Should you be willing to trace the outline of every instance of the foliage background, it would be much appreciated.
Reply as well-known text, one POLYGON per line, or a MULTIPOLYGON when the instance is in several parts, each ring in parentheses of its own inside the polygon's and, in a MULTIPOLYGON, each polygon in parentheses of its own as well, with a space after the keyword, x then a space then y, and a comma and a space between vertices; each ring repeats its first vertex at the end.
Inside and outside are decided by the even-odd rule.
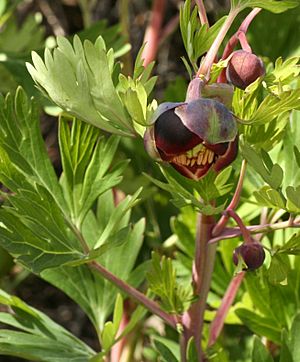
MULTIPOLYGON (((61 171, 61 161, 58 149, 57 131, 58 127, 57 119, 48 114, 55 112, 55 107, 47 102, 36 90, 24 64, 29 61, 31 50, 42 51, 46 41, 51 44, 53 35, 71 35, 83 31, 86 20, 86 8, 83 1, 70 0, 60 1, 29 0, 29 1, 8 1, 8 5, 12 5, 11 14, 8 20, 0 16, 0 90, 4 94, 9 91, 14 92, 18 84, 22 85, 28 94, 36 96, 41 106, 46 107, 47 113, 42 113, 41 125, 48 152, 58 175, 61 171)), ((157 193, 156 188, 140 175, 145 172, 159 178, 158 171, 145 155, 142 142, 133 144, 131 140, 121 140, 121 158, 131 158, 131 166, 127 169, 125 178, 121 185, 121 191, 133 194, 140 185, 146 186, 143 196, 143 202, 134 211, 133 217, 136 221, 145 213, 148 219, 145 243, 138 257, 140 262, 149 259, 151 249, 161 249, 162 243, 174 233, 180 233, 190 215, 180 215, 178 220, 173 218, 179 212, 168 202, 169 196, 163 192, 157 193)), ((97 348, 97 337, 87 318, 81 309, 64 294, 49 284, 15 265, 9 256, 1 249, 1 287, 9 292, 15 293, 31 305, 41 310, 93 347, 97 348)), ((249 33, 249 39, 256 54, 265 56, 267 61, 275 61, 278 56, 288 57, 300 53, 300 39, 298 35, 300 24, 300 9, 296 8, 280 15, 276 15, 263 11, 252 24, 249 33)), ((165 100, 179 101, 183 99, 188 78, 184 65, 180 59, 185 53, 178 27, 174 27, 172 33, 164 40, 157 55, 157 64, 153 72, 159 76, 153 97, 161 101, 165 100)), ((129 2, 128 17, 120 9, 125 0, 113 1, 103 0, 95 3, 92 13, 92 21, 105 20, 110 25, 130 21, 129 33, 121 27, 121 33, 132 45, 132 51, 123 57, 123 61, 130 69, 130 61, 135 58, 142 43, 152 1, 136 0, 129 2)), ((247 328, 232 324, 226 327, 226 344, 233 361, 246 361, 249 356, 250 333, 247 328), (241 342, 240 349, 236 349, 237 341, 241 342)), ((209 19, 212 24, 228 10, 228 1, 214 0, 207 3, 209 19)), ((165 23, 177 17, 179 1, 168 1, 165 23)), ((228 281, 216 274, 213 287, 221 294, 229 280, 232 267, 228 266, 228 281)), ((82 35, 94 40, 100 31, 104 29, 103 23, 97 23, 97 27, 87 27, 82 35)), ((3 361, 19 361, 16 357, 4 357, 3 361)), ((189 265, 190 261, 182 253, 182 260, 189 265)), ((236 21, 236 28, 243 14, 236 21)), ((172 247, 167 251, 172 255, 172 247)))

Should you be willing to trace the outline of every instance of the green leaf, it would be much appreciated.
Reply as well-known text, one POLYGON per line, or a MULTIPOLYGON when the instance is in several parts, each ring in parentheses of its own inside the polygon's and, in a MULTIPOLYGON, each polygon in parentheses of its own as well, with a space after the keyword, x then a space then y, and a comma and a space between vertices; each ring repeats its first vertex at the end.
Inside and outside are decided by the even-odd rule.
POLYGON ((259 335, 264 336, 276 343, 280 343, 281 337, 281 328, 274 324, 274 320, 270 318, 261 316, 256 313, 252 312, 249 310, 242 308, 238 308, 235 312, 241 320, 250 330, 259 335))
POLYGON ((213 172, 208 173, 205 177, 197 181, 188 179, 182 176, 176 171, 171 168, 165 168, 159 166, 161 171, 168 182, 166 183, 157 180, 146 174, 144 175, 156 185, 172 195, 172 201, 176 207, 181 208, 185 206, 191 205, 204 214, 209 215, 217 214, 224 210, 225 204, 215 207, 212 206, 209 201, 225 194, 230 191, 233 185, 232 183, 227 184, 226 181, 228 180, 230 171, 226 170, 223 170, 219 177, 213 172), (196 196, 198 193, 203 199, 203 203, 196 196))
POLYGON ((256 191, 253 193, 257 201, 260 205, 266 206, 271 208, 280 209, 286 209, 286 201, 282 194, 268 186, 263 186, 260 190, 256 191))
POLYGON ((5 175, 0 168, 0 177, 3 183, 7 184, 6 179, 11 185, 12 182, 19 181, 20 185, 15 194, 8 197, 12 207, 2 208, 0 212, 1 227, 0 225, 1 244, 6 250, 17 258, 18 261, 34 272, 39 273, 46 268, 53 267, 72 261, 80 259, 84 256, 81 245, 76 235, 66 220, 64 215, 49 192, 43 187, 36 184, 28 184, 23 175, 19 173, 8 158, 4 158, 0 151, 0 157, 6 168, 5 175))
MULTIPOLYGON (((33 49, 39 49, 44 45, 43 42, 45 30, 41 24, 41 19, 31 14, 27 16, 21 26, 14 15, 9 16, 1 32, 0 43, 0 47, 1 53, 7 53, 14 56, 19 59, 21 54, 25 55, 26 54, 33 49), (18 37, 14 36, 17 32, 18 37)), ((0 7, 4 5, 6 1, 2 1, 0 7)))
POLYGON ((272 362, 274 361, 272 357, 264 345, 259 338, 255 336, 254 339, 252 354, 252 362, 272 362))
POLYGON ((291 340, 290 338, 289 348, 294 361, 298 361, 300 358, 300 348, 299 344, 300 332, 300 314, 298 313, 295 317, 292 324, 290 332, 291 340))
POLYGON ((289 212, 294 213, 299 213, 300 209, 300 185, 297 187, 288 186, 286 190, 287 200, 287 208, 289 212))
POLYGON ((122 179, 121 175, 127 165, 126 161, 113 166, 112 165, 119 141, 118 137, 112 136, 107 139, 100 137, 98 129, 90 125, 84 123, 74 118, 70 129, 68 119, 61 117, 59 127, 59 142, 62 160, 63 170, 62 185, 63 183, 66 198, 68 201, 72 222, 80 229, 84 219, 97 198, 106 191, 117 185, 122 179))
POLYGON ((298 234, 295 234, 282 246, 276 249, 276 254, 282 254, 280 253, 294 255, 299 255, 300 253, 300 233, 296 233, 298 234))
POLYGON ((280 13, 287 10, 298 6, 299 4, 299 0, 284 0, 280 1, 274 0, 231 0, 231 6, 234 7, 238 8, 240 11, 248 7, 259 7, 270 11, 276 13, 280 13))
POLYGON ((41 273, 41 277, 65 293, 79 305, 89 318, 97 331, 102 329, 104 324, 105 319, 110 311, 104 310, 102 307, 103 279, 86 265, 81 265, 74 267, 65 266, 57 268, 53 268, 45 270, 41 273))
POLYGON ((283 188, 285 189, 289 186, 296 187, 300 185, 300 167, 297 162, 297 152, 298 140, 300 136, 300 111, 293 111, 289 118, 289 121, 285 129, 285 133, 282 144, 282 148, 280 152, 278 157, 278 161, 284 170, 285 178, 284 177, 283 188))
POLYGON ((114 67, 114 55, 112 50, 106 51, 104 39, 99 36, 94 44, 87 40, 82 44, 78 36, 75 36, 73 40, 73 47, 66 38, 61 37, 57 38, 58 47, 51 53, 49 49, 46 49, 44 55, 44 61, 40 58, 38 54, 33 52, 32 57, 33 65, 27 62, 27 68, 33 79, 39 88, 60 107, 74 116, 108 132, 128 136, 134 135, 135 133, 132 123, 124 109, 123 105, 112 81, 112 74, 114 67))
POLYGON ((176 245, 183 251, 192 259, 194 257, 195 245, 195 237, 194 233, 192 233, 189 227, 189 225, 187 225, 178 218, 174 218, 172 219, 171 220, 171 226, 173 233, 177 235, 178 240, 176 241, 176 245))
POLYGON ((296 147, 298 146, 294 146, 294 150, 293 148, 295 157, 298 167, 299 169, 300 167, 300 152, 298 148, 296 147))
POLYGON ((188 342, 187 349, 187 358, 189 362, 197 362, 198 360, 198 355, 196 347, 194 338, 192 337, 191 337, 188 342))
MULTIPOLYGON (((130 77, 126 77, 121 74, 119 78, 119 82, 118 91, 125 106, 133 121, 137 123, 140 126, 146 126, 151 124, 151 118, 154 111, 157 107, 157 103, 154 99, 149 105, 148 102, 148 95, 152 90, 157 79, 153 77, 147 80, 148 76, 148 68, 142 73, 141 78, 133 79, 130 77)), ((144 131, 140 134, 143 135, 144 131)))
MULTIPOLYGON (((264 161, 266 157, 263 157, 256 152, 249 144, 245 143, 242 146, 242 152, 243 156, 255 170, 264 180, 267 183, 274 189, 278 189, 282 183, 283 177, 283 170, 278 164, 270 165, 271 160, 272 159, 268 158, 268 168, 264 161)), ((266 153, 263 154, 266 155, 266 153)))
POLYGON ((281 56, 275 62, 274 70, 266 75, 264 79, 268 86, 271 91, 275 94, 279 93, 284 89, 292 89, 291 85, 296 77, 298 76, 300 71, 299 68, 299 61, 300 57, 293 57, 286 59, 284 62, 281 56))
POLYGON ((96 249, 100 246, 104 244, 110 235, 111 235, 117 230, 119 230, 121 224, 120 223, 128 213, 133 206, 138 202, 138 197, 142 190, 142 188, 141 188, 135 192, 135 194, 131 196, 129 195, 123 200, 120 202, 112 214, 105 228, 96 242, 93 248, 96 249))
MULTIPOLYGON (((106 320, 112 310, 118 291, 111 283, 101 277, 98 273, 91 269, 86 265, 79 265, 74 267, 66 266, 45 270, 41 277, 65 292, 71 298, 79 304, 91 320, 97 331, 102 331, 106 320)), ((142 219, 132 227, 125 241, 124 240, 119 245, 109 249, 104 253, 97 257, 98 262, 117 276, 125 281, 129 280, 131 276, 131 272, 135 265, 136 259, 142 244, 145 224, 144 220, 142 219)), ((114 238, 110 239, 114 244, 114 238)), ((118 227, 122 228, 123 223, 118 227)), ((126 224, 129 221, 125 220, 126 224)), ((140 278, 137 282, 140 283, 140 278)))
MULTIPOLYGON (((143 235, 145 227, 145 220, 142 219, 134 225, 128 238, 125 243, 109 252, 100 256, 97 260, 101 265, 105 267, 111 272, 120 278, 126 281, 130 279, 131 273, 134 267, 141 247, 143 242, 143 235)), ((100 303, 101 309, 100 318, 106 318, 109 314, 113 305, 114 299, 116 298, 117 290, 112 284, 104 279, 98 281, 100 289, 102 287, 102 292, 100 298, 100 303)))
POLYGON ((248 124, 261 125, 270 122, 279 116, 285 113, 285 112, 289 112, 295 109, 299 109, 300 105, 300 89, 294 90, 282 91, 279 95, 270 94, 264 98, 264 99, 253 113, 249 119, 245 119, 242 123, 248 124))
POLYGON ((14 314, 4 313, 0 313, 0 322, 14 328, 16 330, 10 330, 2 329, 0 332, 0 355, 6 355, 15 356, 35 361, 46 361, 61 362, 69 360, 80 362, 85 362, 96 353, 83 342, 59 325, 54 322, 44 314, 26 304, 18 298, 7 294, 2 290, 0 290, 0 303, 13 309, 14 314))
POLYGON ((161 359, 165 362, 179 362, 180 360, 180 353, 178 344, 171 340, 158 336, 155 335, 153 338, 154 340, 154 344, 155 348, 159 353, 161 359))
POLYGON ((226 17, 221 18, 210 27, 205 24, 202 26, 198 18, 197 6, 196 5, 191 13, 191 1, 187 0, 182 6, 180 10, 180 28, 183 41, 189 59, 195 70, 197 66, 197 62, 201 55, 202 55, 208 51, 219 31, 226 19, 226 17))
MULTIPOLYGON (((0 147, 8 154, 11 161, 17 167, 19 171, 26 175, 27 180, 33 182, 37 182, 47 189, 63 210, 66 211, 67 207, 53 167, 49 158, 44 144, 39 125, 39 113, 36 104, 28 99, 23 89, 18 87, 14 101, 11 95, 7 95, 5 99, 0 95, 0 147)), ((7 187, 14 186, 10 181, 7 187)))
POLYGON ((278 254, 276 254, 272 257, 270 266, 268 270, 268 278, 270 283, 275 285, 281 283, 286 282, 288 273, 290 269, 289 261, 287 257, 287 256, 282 255, 278 254))
POLYGON ((115 340, 116 335, 118 331, 123 313, 123 300, 120 294, 118 294, 116 299, 115 304, 113 315, 113 320, 111 323, 110 321, 105 323, 103 331, 101 335, 102 348, 107 352, 112 346, 116 341, 115 340))
POLYGON ((294 362, 294 359, 293 359, 289 349, 286 343, 284 342, 283 341, 280 352, 280 357, 279 362, 294 362))
POLYGON ((152 266, 147 275, 147 279, 149 284, 149 289, 160 298, 161 304, 164 309, 170 313, 181 313, 186 310, 190 302, 191 298, 191 289, 177 283, 176 280, 176 273, 173 267, 172 260, 163 256, 161 260, 157 253, 153 252, 152 255, 152 266))
POLYGON ((273 319, 273 324, 275 327, 278 323, 276 320, 278 316, 274 310, 274 309, 270 308, 271 303, 270 294, 270 290, 267 277, 265 276, 264 272, 260 271, 260 273, 247 273, 246 278, 246 286, 252 301, 256 308, 261 314, 266 316, 271 319, 273 319))

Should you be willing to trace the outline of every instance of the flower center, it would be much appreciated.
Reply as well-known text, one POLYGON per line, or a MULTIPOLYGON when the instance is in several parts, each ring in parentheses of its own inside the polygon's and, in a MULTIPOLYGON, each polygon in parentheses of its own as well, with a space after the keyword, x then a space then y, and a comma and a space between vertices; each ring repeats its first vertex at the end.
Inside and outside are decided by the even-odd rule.
POLYGON ((203 144, 199 144, 192 149, 184 153, 173 158, 172 162, 173 162, 179 165, 188 166, 192 167, 196 165, 199 166, 204 166, 207 164, 211 164, 215 161, 215 156, 214 152, 206 148, 203 144))

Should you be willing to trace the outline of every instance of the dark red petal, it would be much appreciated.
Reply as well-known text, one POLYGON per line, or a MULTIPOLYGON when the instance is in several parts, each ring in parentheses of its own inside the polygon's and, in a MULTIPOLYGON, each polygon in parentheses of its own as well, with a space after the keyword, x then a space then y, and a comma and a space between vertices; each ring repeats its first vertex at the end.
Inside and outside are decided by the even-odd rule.
POLYGON ((217 172, 223 169, 233 162, 235 159, 237 155, 238 151, 238 135, 237 135, 234 141, 229 143, 228 149, 227 150, 225 154, 221 156, 219 156, 214 165, 214 170, 217 172))
POLYGON ((199 137, 187 129, 183 124, 178 116, 174 112, 174 110, 168 110, 159 116, 157 120, 154 125, 154 133, 156 145, 157 148, 167 155, 177 155, 186 152, 194 147, 203 141, 199 137))
POLYGON ((220 155, 224 155, 226 152, 229 146, 229 143, 227 142, 223 143, 220 143, 212 145, 210 144, 204 143, 205 147, 214 152, 215 154, 220 155))
POLYGON ((161 103, 154 112, 151 118, 151 124, 154 124, 161 115, 167 111, 174 109, 178 106, 185 104, 187 102, 163 102, 165 103, 161 103))
POLYGON ((199 98, 201 99, 194 100, 188 103, 175 108, 175 112, 180 118, 185 127, 198 136, 204 141, 209 144, 214 144, 228 142, 233 140, 237 133, 237 126, 235 118, 229 110, 221 103, 213 99, 199 98))
POLYGON ((156 147, 154 136, 154 126, 147 128, 144 135, 144 145, 145 149, 151 158, 156 159, 154 160, 160 161, 162 160, 158 151, 156 147))
POLYGON ((210 168, 211 168, 212 164, 207 164, 204 166, 200 167, 196 165, 192 167, 188 166, 181 165, 171 162, 170 164, 181 174, 186 177, 192 179, 197 180, 206 175, 210 168))

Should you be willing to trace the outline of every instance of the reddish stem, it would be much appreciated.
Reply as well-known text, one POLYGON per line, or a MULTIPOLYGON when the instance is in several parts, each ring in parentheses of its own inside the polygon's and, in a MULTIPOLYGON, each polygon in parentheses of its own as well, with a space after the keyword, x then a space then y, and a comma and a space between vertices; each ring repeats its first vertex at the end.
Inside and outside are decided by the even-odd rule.
POLYGON ((235 18, 238 14, 239 13, 239 9, 238 8, 231 11, 230 12, 222 27, 220 31, 216 37, 212 45, 208 51, 203 62, 200 67, 196 75, 197 77, 203 76, 207 79, 209 79, 210 73, 211 68, 217 55, 219 48, 223 41, 235 18))
POLYGON ((224 212, 227 214, 235 220, 241 231, 241 233, 246 243, 250 243, 254 241, 253 240, 249 231, 246 227, 242 220, 238 215, 233 209, 228 209, 224 212))
POLYGON ((214 263, 214 259, 216 248, 208 245, 208 242, 211 236, 211 232, 215 222, 213 217, 199 214, 198 218, 197 231, 195 250, 195 257, 193 267, 193 284, 195 296, 199 299, 190 306, 189 310, 184 313, 182 317, 182 324, 184 329, 183 336, 181 343, 182 361, 186 361, 185 356, 187 344, 190 338, 194 337, 196 347, 199 361, 203 361, 203 354, 201 346, 201 341, 204 319, 204 313, 206 305, 207 296, 210 286, 214 263))
POLYGON ((242 33, 246 34, 251 23, 259 12, 261 11, 261 8, 254 8, 248 15, 244 20, 235 34, 231 37, 226 46, 223 53, 222 58, 222 59, 226 59, 233 51, 239 40, 239 34, 242 33))
POLYGON ((238 39, 243 50, 247 52, 252 53, 252 50, 247 40, 246 35, 244 32, 240 32, 238 35, 238 39))
POLYGON ((209 24, 205 7, 203 1, 204 0, 195 0, 196 3, 198 7, 198 9, 200 21, 202 25, 207 24, 209 27, 209 24))
MULTIPOLYGON (((264 233, 272 232, 276 230, 279 230, 287 228, 300 228, 300 218, 296 218, 295 220, 291 221, 290 220, 286 221, 280 222, 273 224, 258 225, 248 226, 247 229, 251 234, 264 233)), ((209 239, 209 244, 213 244, 223 240, 234 238, 239 236, 243 234, 239 228, 225 228, 222 233, 215 237, 210 240, 209 239)))
MULTIPOLYGON (((247 161, 244 159, 242 162, 239 179, 238 182, 234 195, 227 209, 231 209, 234 210, 237 206, 239 202, 244 180, 245 174, 246 173, 247 161)), ((229 219, 228 215, 224 214, 220 219, 213 230, 212 235, 214 236, 218 236, 224 229, 229 219)))
POLYGON ((218 310, 215 317, 210 326, 209 336, 208 347, 212 346, 216 341, 220 334, 223 328, 226 317, 231 306, 234 300, 236 295, 245 275, 245 272, 240 272, 233 277, 222 300, 221 305, 218 310))
POLYGON ((145 33, 144 40, 145 46, 142 54, 143 64, 145 67, 154 60, 155 60, 157 52, 159 42, 159 38, 161 33, 161 28, 165 11, 166 0, 154 0, 152 10, 150 21, 145 33))
POLYGON ((178 321, 175 316, 169 314, 161 309, 159 305, 154 301, 150 299, 145 295, 119 278, 112 273, 101 265, 95 261, 92 261, 89 265, 95 269, 105 278, 140 304, 141 304, 152 313, 158 316, 163 319, 166 323, 175 329, 178 321))
MULTIPOLYGON (((122 337, 116 344, 115 343, 111 349, 110 358, 110 362, 119 362, 121 359, 122 353, 127 341, 126 337, 122 337)), ((126 327, 129 321, 128 310, 127 312, 129 305, 129 300, 125 300, 124 303, 124 310, 119 328, 116 338, 118 338, 122 333, 126 327)))
MULTIPOLYGON (((248 43, 245 35, 248 30, 248 28, 255 17, 261 10, 261 8, 254 8, 248 15, 244 20, 237 31, 230 39, 226 45, 223 54, 221 58, 223 60, 227 58, 231 55, 239 41, 240 41, 241 45, 244 50, 249 51, 249 49, 251 53, 251 48, 248 43)), ((225 83, 227 82, 226 75, 226 71, 227 70, 223 69, 218 78, 217 82, 220 83, 225 83)))

